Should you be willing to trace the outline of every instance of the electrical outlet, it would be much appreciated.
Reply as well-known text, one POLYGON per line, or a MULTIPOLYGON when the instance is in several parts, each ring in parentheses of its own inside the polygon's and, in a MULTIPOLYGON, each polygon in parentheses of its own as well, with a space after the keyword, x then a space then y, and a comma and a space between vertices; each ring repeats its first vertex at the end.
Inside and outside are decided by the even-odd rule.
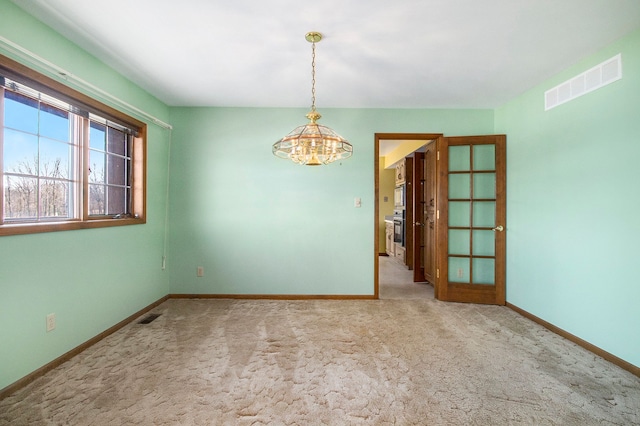
POLYGON ((46 331, 49 332, 55 329, 56 325, 56 320, 55 313, 51 313, 46 316, 46 331))
POLYGON ((203 277, 204 275, 204 268, 202 266, 198 266, 200 267, 197 267, 197 277, 203 277))

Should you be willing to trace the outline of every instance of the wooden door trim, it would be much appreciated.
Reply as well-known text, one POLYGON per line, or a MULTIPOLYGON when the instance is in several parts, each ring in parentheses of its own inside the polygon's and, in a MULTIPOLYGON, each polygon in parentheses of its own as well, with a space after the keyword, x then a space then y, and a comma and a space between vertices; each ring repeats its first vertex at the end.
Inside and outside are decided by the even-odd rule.
POLYGON ((444 149, 445 145, 444 137, 440 137, 437 142, 436 148, 437 152, 437 162, 436 171, 437 175, 436 206, 436 244, 437 248, 436 283, 434 287, 434 295, 436 299, 446 301, 448 296, 447 291, 448 273, 442 267, 446 262, 447 248, 447 240, 448 238, 446 225, 442 225, 442 220, 448 219, 448 205, 447 201, 448 193, 448 182, 447 169, 449 168, 442 165, 448 164, 448 150, 444 149))
POLYGON ((379 150, 379 144, 381 140, 393 139, 394 140, 425 140, 425 141, 442 138, 443 133, 375 133, 374 136, 374 293, 373 295, 374 299, 379 299, 379 241, 378 234, 379 212, 379 150))
MULTIPOLYGON (((507 228, 506 215, 506 163, 507 159, 506 154, 506 135, 497 135, 499 143, 496 144, 496 163, 501 166, 499 171, 496 166, 496 198, 504 201, 497 205, 496 220, 497 224, 503 226, 505 233, 507 228)), ((501 286, 497 290, 496 298, 499 304, 504 305, 506 302, 506 235, 502 238, 498 239, 496 246, 496 261, 497 263, 496 270, 500 271, 503 281, 501 286)))
MULTIPOLYGON (((422 238, 417 231, 419 229, 415 222, 422 221, 422 217, 415 212, 412 218, 410 225, 413 229, 413 248, 412 253, 413 257, 412 261, 413 265, 413 282, 425 282, 426 280, 424 270, 421 266, 421 255, 420 244, 422 238)), ((413 196, 414 202, 414 209, 417 209, 420 204, 417 200, 425 195, 419 183, 424 180, 424 153, 420 152, 416 152, 413 157, 414 163, 413 178, 414 182, 413 184, 414 192, 413 196), (418 195, 421 191, 422 195, 418 195)))
POLYGON ((414 183, 414 161, 405 161, 405 264, 409 270, 413 270, 413 247, 415 235, 415 231, 413 224, 415 220, 414 215, 414 194, 416 190, 414 183))

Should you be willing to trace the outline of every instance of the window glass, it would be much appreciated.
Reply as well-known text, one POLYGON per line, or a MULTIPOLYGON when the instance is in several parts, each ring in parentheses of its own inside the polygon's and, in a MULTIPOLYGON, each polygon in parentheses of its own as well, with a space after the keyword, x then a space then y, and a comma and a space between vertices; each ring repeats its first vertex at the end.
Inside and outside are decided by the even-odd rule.
POLYGON ((0 172, 0 235, 8 235, 55 230, 59 224, 65 224, 59 229, 74 229, 90 227, 112 226, 105 221, 133 218, 144 224, 144 194, 145 174, 144 168, 145 140, 137 134, 146 134, 143 124, 43 76, 34 77, 34 72, 0 55, 0 63, 11 77, 0 75, 0 154, 3 163, 0 172), (37 80, 35 87, 56 87, 57 92, 42 93, 25 84, 27 78, 37 80), (33 227, 37 222, 51 223, 52 227, 33 227), (129 128, 127 122, 139 123, 129 128), (77 105, 72 104, 74 99, 80 99, 77 105))
POLYGON ((98 150, 105 151, 106 130, 106 126, 100 124, 95 122, 91 122, 90 129, 90 148, 98 150))
POLYGON ((126 144, 127 135, 122 131, 118 130, 114 128, 108 128, 108 147, 107 151, 110 153, 117 154, 122 156, 129 155, 127 151, 127 142, 126 144))
MULTIPOLYGON (((72 147, 69 143, 70 139, 70 116, 68 112, 26 95, 5 89, 4 94, 3 111, 4 124, 2 145, 4 182, 3 193, 3 220, 15 221, 19 219, 33 221, 45 221, 54 218, 70 218, 72 213, 71 184, 71 169, 72 147)), ((28 93, 38 93, 28 88, 28 93)))
POLYGON ((38 158, 39 158, 39 171, 38 175, 40 176, 64 179, 69 179, 70 175, 69 165, 71 148, 69 144, 56 141, 50 139, 40 138, 38 158))
POLYGON ((105 204, 105 186, 103 185, 89 184, 89 215, 106 215, 105 204))
POLYGON ((112 215, 125 214, 129 212, 126 206, 126 190, 124 187, 120 187, 108 186, 107 189, 107 201, 107 214, 112 215))
POLYGON ((90 167, 89 178, 92 189, 89 210, 89 215, 126 215, 130 213, 130 203, 127 199, 130 195, 131 171, 130 142, 131 136, 124 131, 108 125, 92 122, 90 136, 91 140, 90 147, 90 167), (93 138, 98 139, 96 143, 93 138))
POLYGON ((38 136, 18 131, 4 128, 3 153, 3 172, 37 175, 38 171, 37 167, 38 163, 38 136))
POLYGON ((107 155, 107 167, 108 171, 107 176, 107 183, 111 185, 120 185, 124 186, 127 182, 127 160, 123 157, 112 155, 107 155))
POLYGON ((37 189, 38 183, 37 178, 30 178, 18 176, 14 176, 4 175, 4 213, 5 219, 18 219, 35 220, 37 217, 37 189))
POLYGON ((105 169, 104 170, 105 159, 105 155, 104 153, 91 150, 90 152, 89 171, 89 183, 100 183, 104 184, 106 180, 105 169))
POLYGON ((39 214, 41 218, 66 218, 70 216, 69 208, 70 184, 67 182, 55 180, 42 179, 40 180, 39 197, 40 197, 39 204, 40 210, 39 214))
POLYGON ((5 91, 4 110, 4 126, 8 128, 19 130, 34 134, 38 134, 38 101, 13 92, 5 91))
POLYGON ((69 126, 69 113, 66 112, 54 107, 42 103, 40 107, 39 126, 39 132, 40 136, 48 137, 60 141, 69 142, 70 127, 69 126))

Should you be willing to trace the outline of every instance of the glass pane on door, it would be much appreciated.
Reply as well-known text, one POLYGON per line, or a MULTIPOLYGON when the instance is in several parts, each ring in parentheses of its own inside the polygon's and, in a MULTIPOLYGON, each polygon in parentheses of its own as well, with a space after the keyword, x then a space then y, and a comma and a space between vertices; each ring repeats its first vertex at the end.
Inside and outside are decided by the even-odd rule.
POLYGON ((470 219, 471 205, 468 201, 464 202, 455 202, 453 201, 449 203, 449 227, 469 227, 470 223, 470 219))
POLYGON ((473 277, 472 284, 476 284, 495 285, 495 259, 477 258, 473 258, 473 277))
POLYGON ((449 267, 448 275, 449 277, 449 282, 456 283, 469 283, 470 271, 470 265, 469 258, 449 257, 448 261, 449 267))
POLYGON ((495 173, 478 173, 473 175, 473 199, 494 199, 496 194, 496 177, 495 173))
POLYGON ((467 230, 453 230, 449 230, 449 253, 459 255, 470 255, 470 232, 467 230))
POLYGON ((449 146, 449 172, 460 171, 469 171, 471 162, 470 159, 470 146, 466 145, 460 146, 449 146))
MULTIPOLYGON (((496 205, 495 201, 481 201, 477 202, 473 202, 473 227, 495 227, 495 215, 496 205)), ((468 218, 467 221, 468 224, 468 218)))
POLYGON ((471 174, 467 173, 461 174, 451 174, 449 177, 449 199, 469 199, 471 195, 471 188, 470 184, 471 174))
POLYGON ((477 145, 449 145, 448 202, 448 262, 449 260, 448 277, 450 283, 481 285, 495 285, 495 277, 496 235, 493 229, 496 225, 496 177, 495 144, 479 144, 477 145))
POLYGON ((495 256, 495 232, 491 231, 483 230, 474 230, 472 236, 473 234, 473 244, 472 251, 473 255, 478 256, 495 256))
POLYGON ((476 171, 491 170, 495 170, 495 145, 491 144, 485 145, 474 145, 473 150, 473 169, 476 171))

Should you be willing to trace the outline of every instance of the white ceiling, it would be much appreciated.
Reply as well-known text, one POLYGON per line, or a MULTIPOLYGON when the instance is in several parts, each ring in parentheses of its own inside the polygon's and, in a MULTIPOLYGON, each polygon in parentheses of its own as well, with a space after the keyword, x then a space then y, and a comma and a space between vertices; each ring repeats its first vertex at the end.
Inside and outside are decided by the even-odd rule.
POLYGON ((591 53, 640 26, 640 0, 321 0, 314 2, 295 0, 89 0, 13 0, 17 5, 55 29, 169 105, 181 106, 304 107, 311 104, 311 45, 303 38, 307 31, 320 31, 325 37, 317 46, 316 105, 320 111, 326 107, 412 108, 495 108, 591 53))

